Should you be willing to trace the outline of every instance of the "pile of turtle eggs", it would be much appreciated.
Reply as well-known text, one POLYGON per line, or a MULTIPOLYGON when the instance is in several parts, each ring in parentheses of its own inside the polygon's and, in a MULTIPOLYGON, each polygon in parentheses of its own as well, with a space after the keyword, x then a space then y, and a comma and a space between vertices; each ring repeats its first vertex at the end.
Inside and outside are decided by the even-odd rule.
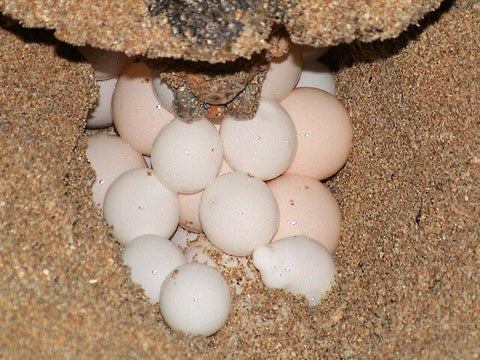
POLYGON ((158 302, 162 316, 170 327, 190 334, 208 336, 219 330, 227 320, 232 301, 231 290, 218 270, 207 259, 203 263, 193 262, 192 248, 181 249, 171 238, 179 226, 191 232, 205 234, 209 244, 197 243, 193 252, 198 253, 205 246, 239 258, 250 256, 265 285, 305 296, 310 305, 316 305, 332 284, 336 270, 331 256, 337 247, 340 234, 341 214, 336 200, 328 188, 320 182, 336 173, 346 162, 352 139, 352 124, 344 107, 335 97, 334 77, 318 59, 320 50, 291 46, 290 53, 272 62, 262 89, 262 97, 256 116, 250 120, 240 120, 228 116, 218 125, 204 118, 187 122, 173 114, 173 93, 143 62, 135 62, 124 55, 86 47, 80 50, 95 68, 100 91, 97 106, 90 114, 87 125, 90 129, 114 127, 115 135, 101 132, 89 134, 87 156, 98 177, 92 187, 94 201, 99 204, 116 240, 125 245, 123 255, 124 263, 130 268, 133 281, 141 285, 152 302, 158 302))

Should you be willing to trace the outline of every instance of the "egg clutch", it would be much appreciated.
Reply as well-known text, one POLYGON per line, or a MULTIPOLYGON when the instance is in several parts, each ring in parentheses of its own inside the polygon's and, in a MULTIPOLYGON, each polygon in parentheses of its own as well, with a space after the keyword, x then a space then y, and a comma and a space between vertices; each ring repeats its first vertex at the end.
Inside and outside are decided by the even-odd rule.
POLYGON ((87 128, 96 129, 114 127, 115 135, 89 130, 87 157, 97 175, 92 188, 94 201, 99 205, 108 224, 112 225, 114 238, 124 246, 123 261, 130 268, 132 280, 141 285, 152 303, 158 303, 163 318, 170 327, 190 334, 208 336, 219 330, 226 322, 231 308, 233 289, 217 269, 211 255, 213 250, 235 266, 250 262, 255 268, 244 273, 246 277, 259 275, 265 286, 304 296, 309 305, 314 306, 331 287, 336 271, 332 257, 340 237, 341 213, 335 197, 321 181, 335 174, 346 162, 353 136, 352 124, 345 108, 335 97, 334 78, 326 66, 319 61, 322 50, 291 45, 287 53, 273 59, 266 74, 257 111, 251 119, 236 118, 228 114, 221 119, 199 118, 187 121, 175 115, 174 93, 158 74, 142 62, 136 62, 121 54, 86 47, 79 49, 95 69, 100 91, 99 98, 87 121, 87 128), (204 233, 193 242, 171 240, 179 226, 191 233, 204 233))

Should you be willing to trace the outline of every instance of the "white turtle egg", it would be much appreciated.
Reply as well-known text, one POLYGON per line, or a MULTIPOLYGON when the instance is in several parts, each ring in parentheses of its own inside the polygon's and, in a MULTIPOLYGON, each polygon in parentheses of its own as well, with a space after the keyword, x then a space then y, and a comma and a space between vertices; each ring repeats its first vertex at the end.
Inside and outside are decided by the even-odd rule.
POLYGON ((201 119, 188 122, 176 118, 160 131, 153 144, 151 160, 154 173, 160 181, 173 190, 179 193, 194 193, 203 189, 215 179, 221 167, 223 159, 223 143, 214 125, 205 119, 201 119))
POLYGON ((209 240, 217 247, 228 254, 240 256, 248 256, 257 248, 268 244, 277 230, 279 223, 279 210, 273 193, 262 180, 240 172, 233 172, 217 177, 204 191, 200 205, 200 218, 202 229, 209 240))
POLYGON ((179 266, 186 263, 186 260, 180 249, 167 239, 157 235, 147 234, 136 238, 127 244, 122 253, 124 264, 130 268, 132 281, 142 286, 142 287, 152 303, 155 303, 159 301, 161 285, 169 273, 179 266))
POLYGON ((152 75, 152 86, 155 94, 162 107, 164 108, 173 114, 175 114, 173 104, 174 98, 174 94, 172 90, 168 85, 161 81, 156 72, 154 71, 152 75))
POLYGON ((117 78, 112 78, 107 80, 101 81, 97 81, 99 88, 99 93, 95 107, 91 110, 88 116, 87 121, 87 128, 105 128, 110 126, 113 124, 112 117, 112 106, 111 108, 112 96, 117 82, 117 78))
POLYGON ((122 52, 111 51, 88 46, 78 47, 79 52, 83 55, 92 66, 96 74, 97 80, 106 80, 118 76, 121 71, 132 59, 122 52))
POLYGON ((101 134, 88 135, 86 154, 88 160, 95 171, 96 175, 96 179, 92 187, 93 199, 102 209, 106 191, 114 180, 120 175, 128 170, 139 168, 146 168, 147 164, 142 156, 126 143, 120 137, 101 133, 101 134))
POLYGON ((195 263, 190 263, 179 266, 168 275, 161 288, 159 305, 162 316, 165 321, 171 328, 193 335, 209 336, 216 332, 225 324, 231 309, 231 296, 228 286, 221 274, 215 269, 207 265, 195 263))
POLYGON ((147 234, 153 234, 169 238, 174 232, 177 227, 179 218, 179 206, 177 194, 166 187, 153 175, 153 171, 147 168, 131 170, 119 176, 112 184, 105 195, 104 206, 104 216, 108 223, 113 226, 113 235, 121 244, 126 244, 136 237, 147 234))
POLYGON ((139 152, 145 155, 151 155, 152 147, 155 138, 161 129, 173 119, 174 115, 161 106, 154 93, 151 83, 151 70, 143 63, 133 63, 126 67, 120 75, 112 98, 112 115, 115 128, 120 136, 134 148, 139 152))
POLYGON ((313 306, 319 303, 326 292, 330 290, 333 283, 336 272, 336 268, 332 258, 328 250, 314 240, 303 236, 291 237, 282 239, 267 246, 255 250, 253 257, 254 266, 260 271, 262 280, 267 287, 282 289, 293 294, 300 294, 305 296, 309 305, 313 306))
POLYGON ((320 89, 325 91, 335 96, 336 95, 335 86, 335 79, 332 72, 326 64, 318 60, 317 56, 307 55, 304 54, 302 58, 303 58, 303 65, 301 75, 296 87, 310 87, 320 89))
POLYGON ((267 180, 277 177, 285 171, 293 161, 297 144, 295 127, 288 113, 275 101, 268 99, 262 99, 256 114, 251 120, 240 120, 229 117, 224 119, 220 128, 220 134, 224 143, 225 159, 232 169, 244 172, 262 179, 267 180))
POLYGON ((273 59, 267 72, 266 77, 263 83, 261 93, 261 97, 269 98, 278 101, 280 101, 287 97, 291 91, 295 88, 301 73, 301 52, 295 47, 291 45, 289 52, 285 55, 281 57, 273 59))

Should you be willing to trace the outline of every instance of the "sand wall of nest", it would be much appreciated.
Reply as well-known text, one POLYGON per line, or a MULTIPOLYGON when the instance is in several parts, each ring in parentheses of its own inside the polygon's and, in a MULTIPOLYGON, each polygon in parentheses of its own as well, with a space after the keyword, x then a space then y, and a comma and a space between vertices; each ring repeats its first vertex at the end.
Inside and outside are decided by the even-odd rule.
MULTIPOLYGON (((356 43, 338 48, 337 80, 338 94, 350 112, 356 128, 352 154, 345 168, 328 183, 338 198, 345 218, 340 246, 335 258, 339 273, 333 290, 320 306, 310 309, 283 292, 267 290, 257 283, 254 291, 234 297, 234 310, 225 328, 208 339, 187 337, 170 331, 162 321, 157 308, 150 305, 139 288, 129 281, 127 270, 121 265, 120 246, 116 244, 89 195, 93 174, 85 157, 84 119, 97 94, 93 71, 64 46, 56 47, 52 32, 23 30, 3 20, 0 36, 0 358, 87 358, 300 359, 340 358, 351 359, 471 359, 480 355, 480 289, 480 244, 480 114, 480 3, 470 1, 447 2, 417 27, 412 27, 396 40, 366 44, 356 43)), ((30 12, 36 18, 49 17, 44 13, 30 12)))

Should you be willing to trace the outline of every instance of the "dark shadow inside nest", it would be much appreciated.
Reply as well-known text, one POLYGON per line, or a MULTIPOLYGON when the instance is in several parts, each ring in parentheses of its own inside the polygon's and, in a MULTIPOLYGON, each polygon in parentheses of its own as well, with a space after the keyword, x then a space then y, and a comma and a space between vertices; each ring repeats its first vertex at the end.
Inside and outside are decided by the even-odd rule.
POLYGON ((0 13, 0 27, 3 28, 12 33, 27 44, 32 43, 48 45, 55 45, 55 53, 61 58, 74 63, 82 63, 86 61, 75 48, 71 45, 56 39, 53 30, 43 29, 32 29, 23 27, 18 21, 14 20, 7 16, 0 13))

